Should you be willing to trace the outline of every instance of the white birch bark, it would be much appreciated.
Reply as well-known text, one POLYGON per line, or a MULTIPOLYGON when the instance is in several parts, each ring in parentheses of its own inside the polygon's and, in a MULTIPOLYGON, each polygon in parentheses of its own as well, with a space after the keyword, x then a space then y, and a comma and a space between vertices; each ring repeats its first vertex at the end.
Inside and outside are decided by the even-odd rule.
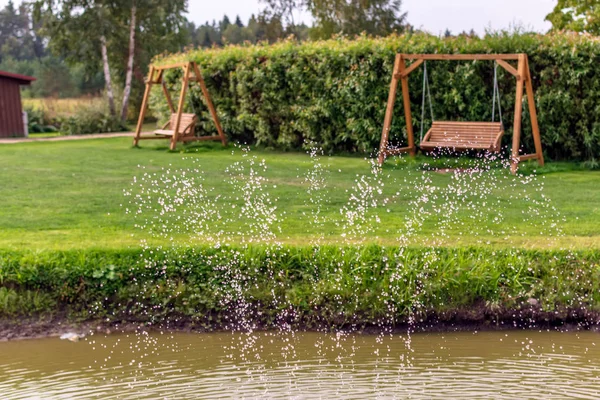
POLYGON ((129 98, 130 98, 132 80, 135 46, 136 17, 137 11, 135 1, 132 6, 131 13, 130 27, 129 44, 129 48, 127 68, 125 84, 123 96, 122 108, 121 113, 121 118, 122 122, 126 122, 127 116, 129 98))
POLYGON ((105 80, 105 84, 109 106, 111 116, 116 116, 116 110, 110 70, 108 57, 107 50, 106 39, 103 34, 100 38, 103 67, 105 80))

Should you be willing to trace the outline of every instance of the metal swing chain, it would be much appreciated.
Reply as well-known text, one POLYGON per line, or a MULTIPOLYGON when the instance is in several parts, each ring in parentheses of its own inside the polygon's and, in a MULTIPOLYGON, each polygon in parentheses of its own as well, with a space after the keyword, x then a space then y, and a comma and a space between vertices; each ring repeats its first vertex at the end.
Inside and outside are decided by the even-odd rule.
POLYGON ((423 83, 422 107, 421 118, 420 137, 420 141, 424 140, 423 139, 424 129, 425 105, 425 99, 426 95, 428 96, 431 119, 432 123, 434 120, 432 102, 428 77, 427 67, 427 63, 425 60, 424 64, 423 83))
POLYGON ((497 73, 498 65, 496 62, 494 65, 494 74, 493 95, 492 118, 492 122, 495 122, 495 110, 496 100, 498 103, 498 112, 500 121, 503 126, 503 121, 500 101, 500 97, 498 79, 497 73))

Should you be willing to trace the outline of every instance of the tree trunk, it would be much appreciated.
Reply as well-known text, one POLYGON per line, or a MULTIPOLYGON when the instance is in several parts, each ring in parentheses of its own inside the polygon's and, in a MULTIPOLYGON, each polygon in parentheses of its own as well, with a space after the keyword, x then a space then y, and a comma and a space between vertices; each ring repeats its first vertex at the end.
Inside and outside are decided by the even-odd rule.
POLYGON ((104 71, 105 83, 110 113, 112 117, 116 116, 116 110, 113 91, 107 51, 106 39, 104 35, 100 37, 103 66, 104 71))
POLYGON ((123 96, 122 108, 121 113, 121 119, 124 124, 127 118, 129 97, 130 98, 133 70, 135 46, 136 15, 137 9, 134 1, 132 6, 131 13, 130 29, 129 46, 128 61, 127 66, 126 78, 123 96))

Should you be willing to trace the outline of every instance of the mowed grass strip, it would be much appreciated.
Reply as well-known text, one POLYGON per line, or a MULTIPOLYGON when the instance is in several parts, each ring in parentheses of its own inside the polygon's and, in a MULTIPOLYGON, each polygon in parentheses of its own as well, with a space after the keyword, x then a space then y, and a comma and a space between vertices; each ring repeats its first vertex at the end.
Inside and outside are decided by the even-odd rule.
MULTIPOLYGON (((308 154, 253 150, 250 155, 266 162, 267 193, 275 202, 279 218, 276 229, 278 240, 288 244, 308 244, 322 234, 324 243, 347 243, 351 241, 396 245, 406 230, 406 222, 423 211, 428 214, 409 241, 422 245, 488 245, 502 247, 600 248, 600 171, 575 171, 570 164, 550 164, 546 171, 558 171, 520 178, 525 182, 533 178, 533 185, 508 178, 505 171, 495 170, 483 173, 489 175, 461 188, 453 175, 421 171, 421 164, 429 162, 429 158, 418 158, 415 162, 387 163, 379 179, 372 178, 370 162, 360 157, 322 157, 327 185, 320 212, 326 222, 319 232, 306 217, 314 212, 304 175, 314 167, 308 154), (362 175, 372 184, 382 183, 382 194, 374 196, 380 206, 367 212, 369 222, 379 218, 352 238, 342 236, 347 232, 347 222, 342 212, 362 175), (548 205, 541 209, 533 200, 548 205)), ((149 239, 152 244, 168 244, 136 229, 133 215, 124 213, 128 200, 122 192, 130 188, 133 177, 167 168, 197 168, 203 171, 204 185, 225 210, 242 202, 231 183, 227 168, 243 159, 239 148, 231 147, 224 149, 213 143, 187 147, 176 153, 168 152, 166 142, 142 142, 142 148, 132 148, 129 137, 68 142, 12 144, 0 146, 0 249, 64 249, 121 248, 136 245, 142 239, 149 239)), ((235 220, 223 225, 232 232, 236 231, 235 220)), ((181 243, 189 243, 188 237, 181 235, 181 243)), ((469 178, 463 177, 462 182, 469 182, 469 178)))

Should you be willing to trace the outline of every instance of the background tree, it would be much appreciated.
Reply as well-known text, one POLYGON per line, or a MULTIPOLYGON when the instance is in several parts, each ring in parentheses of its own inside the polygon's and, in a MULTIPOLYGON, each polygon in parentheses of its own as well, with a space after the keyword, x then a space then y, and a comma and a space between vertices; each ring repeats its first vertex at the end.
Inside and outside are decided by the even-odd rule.
POLYGON ((5 58, 9 57, 19 60, 26 60, 39 59, 46 54, 42 38, 36 32, 37 27, 32 21, 29 8, 27 4, 21 4, 17 10, 14 5, 13 1, 9 1, 5 8, 0 11, 0 62, 5 58))
POLYGON ((314 19, 314 25, 310 30, 310 36, 315 39, 326 39, 335 34, 357 35, 364 32, 371 35, 380 36, 386 36, 394 32, 404 31, 406 27, 406 13, 401 13, 401 0, 260 0, 268 5, 263 14, 272 18, 276 18, 283 22, 288 32, 296 34, 295 30, 294 13, 304 10, 309 10, 314 19))
POLYGON ((43 23, 43 33, 48 37, 50 49, 72 64, 82 63, 89 72, 97 72, 101 67, 104 73, 107 97, 111 114, 116 117, 116 110, 112 85, 112 70, 124 86, 124 93, 120 117, 124 120, 127 115, 133 76, 137 77, 138 89, 143 83, 143 77, 152 56, 163 51, 176 51, 181 49, 185 40, 183 32, 184 19, 181 15, 186 11, 187 0, 37 0, 35 4, 36 19, 43 23))
POLYGON ((244 26, 243 23, 240 18, 239 15, 237 15, 234 24, 241 28, 245 27, 244 26))
POLYGON ((287 32, 298 37, 298 29, 297 29, 294 17, 294 13, 302 10, 306 8, 308 4, 308 0, 259 0, 267 5, 267 9, 263 10, 262 14, 263 18, 271 20, 274 19, 285 25, 287 32))
POLYGON ((404 31, 406 24, 406 13, 401 13, 401 0, 306 0, 308 9, 316 21, 310 35, 315 38, 327 38, 335 34, 357 35, 364 32, 371 35, 380 36, 386 36, 392 33, 404 31))
POLYGON ((595 35, 600 35, 600 2, 593 0, 558 0, 557 4, 551 13, 546 16, 546 20, 552 23, 553 29, 562 30, 569 30, 577 32, 586 32, 595 35))
POLYGON ((53 55, 47 50, 45 41, 39 32, 41 26, 32 19, 32 8, 28 3, 23 3, 17 8, 11 0, 0 12, 0 70, 34 76, 38 79, 24 90, 24 95, 34 97, 75 97, 85 94, 95 94, 104 87, 104 81, 101 74, 86 74, 81 64, 67 65, 63 58, 53 55))

